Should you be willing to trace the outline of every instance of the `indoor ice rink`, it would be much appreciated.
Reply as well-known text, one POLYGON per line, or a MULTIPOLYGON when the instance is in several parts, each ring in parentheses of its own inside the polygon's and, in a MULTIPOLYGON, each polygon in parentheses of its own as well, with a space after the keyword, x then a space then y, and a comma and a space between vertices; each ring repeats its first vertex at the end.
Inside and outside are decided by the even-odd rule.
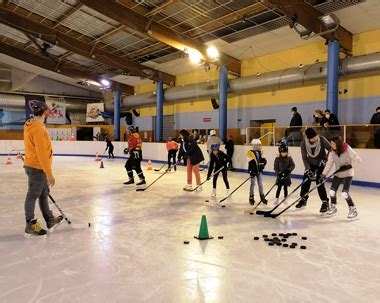
POLYGON ((0 0, 0 303, 85 302, 356 302, 380 302, 380 228, 379 224, 380 166, 380 1, 272 0, 202 0, 0 0))

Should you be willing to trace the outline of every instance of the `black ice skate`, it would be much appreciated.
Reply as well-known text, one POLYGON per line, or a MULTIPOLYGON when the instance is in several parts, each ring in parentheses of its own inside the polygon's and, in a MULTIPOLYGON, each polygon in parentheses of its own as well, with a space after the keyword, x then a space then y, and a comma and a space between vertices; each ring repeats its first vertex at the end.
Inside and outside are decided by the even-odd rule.
POLYGON ((61 216, 53 216, 50 220, 45 223, 47 223, 47 227, 49 230, 49 232, 53 232, 56 227, 62 222, 63 218, 63 216, 59 215, 61 216))
POLYGON ((329 208, 329 204, 328 201, 323 201, 320 209, 320 213, 323 215, 325 215, 329 208))
POLYGON ((40 237, 45 238, 47 233, 47 231, 42 228, 37 221, 37 219, 34 219, 29 222, 26 223, 25 232, 25 237, 37 236, 40 237))
POLYGON ((249 203, 250 205, 254 205, 255 204, 254 195, 250 195, 249 198, 249 203))
POLYGON ((144 178, 143 180, 142 180, 138 183, 136 185, 137 187, 142 188, 146 187, 146 182, 144 178))
POLYGON ((129 181, 123 183, 123 184, 128 186, 133 185, 134 185, 134 179, 132 178, 133 179, 129 179, 129 181))
POLYGON ((265 195, 260 195, 261 199, 261 202, 266 205, 267 205, 268 202, 266 198, 265 199, 265 195))
POLYGON ((306 207, 307 203, 307 201, 303 199, 301 199, 300 202, 297 203, 295 207, 298 209, 300 209, 306 207))

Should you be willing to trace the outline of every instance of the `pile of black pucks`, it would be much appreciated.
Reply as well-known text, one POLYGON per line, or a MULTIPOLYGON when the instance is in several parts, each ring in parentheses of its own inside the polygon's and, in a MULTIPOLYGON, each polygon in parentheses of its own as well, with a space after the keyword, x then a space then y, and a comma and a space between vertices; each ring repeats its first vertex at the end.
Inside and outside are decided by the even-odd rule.
MULTIPOLYGON (((291 241, 291 240, 295 240, 295 238, 291 239, 291 237, 296 237, 299 235, 296 233, 282 233, 276 234, 278 233, 273 233, 272 232, 271 237, 266 234, 262 235, 262 237, 266 243, 267 241, 269 246, 281 246, 287 248, 294 249, 298 247, 298 243, 296 242, 291 241)), ((302 249, 307 249, 307 245, 300 245, 299 248, 302 249)), ((304 241, 307 240, 307 237, 303 236, 300 238, 304 241)), ((259 240, 260 238, 259 236, 255 236, 253 240, 259 240)))

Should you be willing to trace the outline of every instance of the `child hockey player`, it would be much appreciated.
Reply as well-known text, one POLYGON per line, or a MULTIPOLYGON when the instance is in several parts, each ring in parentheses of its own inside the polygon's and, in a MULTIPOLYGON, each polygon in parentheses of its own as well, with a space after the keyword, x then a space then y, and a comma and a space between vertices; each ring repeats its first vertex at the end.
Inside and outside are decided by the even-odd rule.
POLYGON ((337 202, 336 194, 341 183, 343 183, 342 197, 345 199, 349 207, 348 219, 355 219, 358 215, 355 205, 349 193, 350 188, 354 174, 354 169, 352 168, 352 164, 361 160, 355 151, 346 143, 343 140, 339 135, 330 139, 331 146, 333 151, 329 154, 325 169, 322 174, 321 179, 324 180, 331 172, 339 170, 334 176, 330 190, 331 206, 326 215, 332 216, 336 214, 337 210, 336 206, 337 202))
POLYGON ((267 163, 267 161, 262 150, 262 144, 259 138, 251 140, 252 150, 248 151, 247 155, 250 160, 249 163, 248 170, 250 174, 251 178, 250 193, 249 198, 249 202, 252 206, 255 203, 254 196, 255 178, 257 178, 260 197, 262 202, 267 205, 267 201, 264 197, 263 185, 262 180, 262 173, 267 163))
MULTIPOLYGON (((166 146, 168 153, 168 169, 172 168, 171 167, 171 159, 173 159, 173 164, 177 163, 176 162, 176 158, 177 152, 179 147, 177 142, 173 141, 171 137, 168 137, 168 142, 167 140, 166 146)), ((176 171, 177 169, 176 165, 174 165, 174 170, 176 171)))
POLYGON ((128 139, 128 152, 130 156, 127 161, 125 165, 126 170, 129 177, 129 180, 123 184, 127 185, 133 185, 134 181, 133 170, 135 170, 141 181, 135 185, 140 186, 145 186, 146 184, 145 178, 141 168, 142 152, 142 142, 137 131, 134 126, 128 126, 128 132, 129 136, 128 139))
POLYGON ((113 155, 114 147, 114 146, 111 141, 109 137, 107 137, 106 140, 106 152, 108 149, 108 159, 114 159, 114 153, 113 155))
POLYGON ((274 166, 274 170, 277 175, 277 179, 276 183, 278 187, 276 194, 276 200, 275 205, 279 204, 279 199, 282 187, 284 188, 284 197, 288 197, 288 188, 291 184, 291 172, 295 169, 295 164, 291 156, 288 155, 288 146, 285 144, 281 144, 278 149, 280 155, 275 159, 274 166))
POLYGON ((210 163, 207 176, 207 180, 209 180, 210 179, 213 172, 216 173, 213 177, 213 188, 212 197, 216 197, 216 190, 217 180, 220 172, 222 172, 224 182, 227 190, 227 194, 225 195, 229 195, 229 183, 227 177, 227 164, 229 163, 229 159, 227 155, 221 151, 219 150, 220 146, 219 144, 212 144, 211 146, 210 163))

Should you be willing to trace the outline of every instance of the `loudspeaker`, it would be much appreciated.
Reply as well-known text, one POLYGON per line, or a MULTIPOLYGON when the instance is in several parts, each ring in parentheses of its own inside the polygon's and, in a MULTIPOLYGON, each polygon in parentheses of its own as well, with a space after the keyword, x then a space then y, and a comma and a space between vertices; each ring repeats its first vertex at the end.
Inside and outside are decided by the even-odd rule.
POLYGON ((213 109, 218 109, 219 107, 219 106, 215 98, 213 98, 212 97, 211 102, 213 109))
POLYGON ((139 117, 140 115, 139 111, 138 113, 137 110, 133 109, 132 111, 135 117, 139 117))
POLYGON ((133 120, 132 113, 128 112, 126 113, 124 114, 126 114, 125 119, 127 125, 131 125, 133 124, 133 120))

